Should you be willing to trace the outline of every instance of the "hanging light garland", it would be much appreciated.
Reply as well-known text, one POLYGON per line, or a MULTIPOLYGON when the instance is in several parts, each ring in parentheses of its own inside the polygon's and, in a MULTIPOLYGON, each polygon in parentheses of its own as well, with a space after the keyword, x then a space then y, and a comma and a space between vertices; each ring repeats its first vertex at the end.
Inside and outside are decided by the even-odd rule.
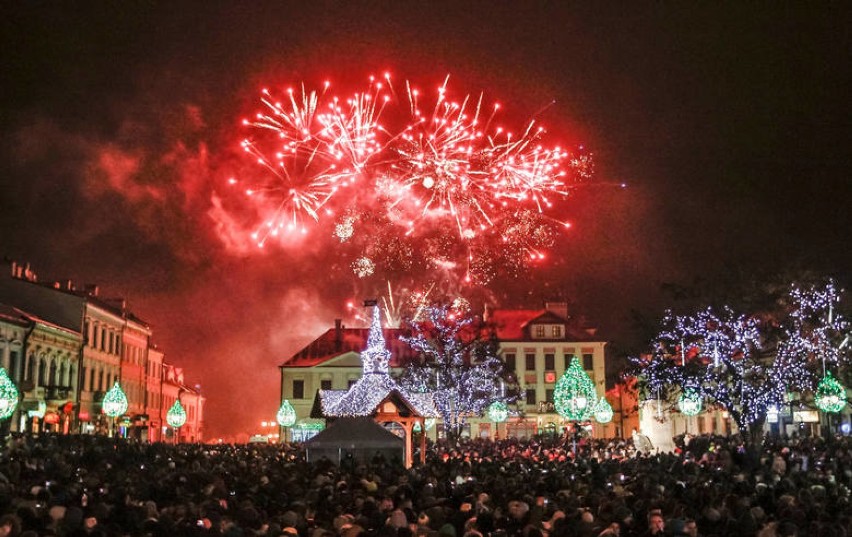
POLYGON ((128 401, 126 396, 120 386, 118 381, 116 381, 113 386, 105 395, 102 401, 102 407, 105 414, 110 417, 115 418, 125 413, 128 407, 128 401))
POLYGON ((294 425, 297 419, 296 412, 289 400, 285 399, 282 403, 276 415, 276 419, 280 426, 285 427, 290 427, 294 425))
POLYGON ((560 378, 554 389, 554 405, 557 413, 564 418, 574 421, 586 421, 593 415, 597 405, 597 396, 593 382, 583 369, 579 360, 575 357, 568 368, 560 378))
POLYGON ((846 405, 846 390, 832 375, 828 370, 818 386, 815 395, 815 402, 818 408, 824 412, 831 413, 836 413, 842 410, 846 405))
POLYGON ((694 389, 684 389, 680 395, 677 404, 681 413, 687 416, 693 416, 698 415, 701 411, 703 406, 701 397, 694 389))
POLYGON ((506 421, 509 413, 507 405, 502 401, 494 401, 488 408, 487 413, 490 420, 496 423, 501 423, 506 421))
POLYGON ((605 397, 601 397, 595 410, 594 416, 595 420, 599 423, 604 424, 611 422, 614 414, 612 407, 608 402, 605 397))
POLYGON ((19 393, 17 388, 6 372, 5 368, 0 367, 0 419, 7 419, 13 414, 18 403, 19 393))
POLYGON ((186 423, 187 417, 185 410, 178 399, 177 399, 168 411, 166 416, 166 420, 169 425, 174 428, 180 428, 186 423))

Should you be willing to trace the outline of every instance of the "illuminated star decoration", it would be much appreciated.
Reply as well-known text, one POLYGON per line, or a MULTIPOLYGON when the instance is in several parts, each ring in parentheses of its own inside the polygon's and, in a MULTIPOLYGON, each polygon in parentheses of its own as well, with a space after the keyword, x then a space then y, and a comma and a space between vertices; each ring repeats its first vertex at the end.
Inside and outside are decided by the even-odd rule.
POLYGON ((12 416, 18 403, 19 393, 17 388, 6 372, 5 368, 0 367, 0 419, 6 419, 12 416))
POLYGON ((572 421, 584 421, 589 419, 594 413, 598 403, 596 391, 593 381, 583 369, 579 360, 574 356, 568 368, 559 379, 554 389, 554 405, 557 412, 562 417, 572 421))
POLYGON ((114 418, 124 414, 128 407, 128 401, 126 396, 120 386, 118 381, 116 381, 113 386, 105 395, 102 402, 102 409, 107 416, 114 418))
POLYGON ((289 401, 285 399, 282 403, 276 415, 276 419, 279 425, 283 427, 290 427, 295 424, 297 418, 295 409, 289 401))
MULTIPOLYGON (((437 89, 435 99, 426 98, 406 81, 404 94, 398 95, 387 73, 381 81, 372 77, 366 90, 341 98, 329 95, 327 82, 322 90, 288 89, 280 100, 268 90, 262 90, 262 110, 242 123, 252 131, 241 146, 262 171, 244 180, 232 177, 228 182, 253 200, 261 223, 251 238, 261 248, 270 240, 306 234, 330 219, 338 247, 345 245, 352 259, 377 257, 368 252, 383 235, 388 248, 402 249, 385 260, 387 270, 427 266, 437 269, 451 267, 472 283, 487 283, 498 271, 518 272, 544 260, 557 235, 556 230, 569 225, 552 215, 555 204, 593 174, 591 155, 544 144, 545 129, 534 119, 516 133, 497 122, 498 104, 486 105, 483 96, 453 99, 448 92, 448 77, 437 89), (485 262, 499 257, 500 263, 485 262)), ((359 278, 373 274, 361 271, 359 278)))
POLYGON ((169 425, 170 426, 176 429, 182 427, 186 423, 187 417, 185 410, 179 400, 176 400, 172 406, 168 411, 166 416, 166 420, 169 425))

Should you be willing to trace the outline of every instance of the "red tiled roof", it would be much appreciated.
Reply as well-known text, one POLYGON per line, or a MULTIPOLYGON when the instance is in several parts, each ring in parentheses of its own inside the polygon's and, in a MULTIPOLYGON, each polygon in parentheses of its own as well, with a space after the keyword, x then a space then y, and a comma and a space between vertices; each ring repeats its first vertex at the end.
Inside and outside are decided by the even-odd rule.
MULTIPOLYGON (((332 328, 281 364, 282 367, 311 367, 319 365, 344 354, 351 352, 359 353, 366 348, 370 328, 343 328, 339 330, 340 336, 338 342, 337 335, 337 329, 332 328)), ((417 353, 410 348, 407 344, 399 339, 403 332, 399 329, 383 329, 383 333, 386 343, 386 348, 391 352, 390 367, 398 367, 416 357, 417 353)))
POLYGON ((524 329, 535 320, 548 324, 563 323, 565 326, 566 334, 562 341, 590 341, 595 340, 588 332, 577 326, 577 322, 570 319, 565 319, 549 310, 543 309, 532 310, 522 309, 497 309, 489 313, 489 322, 495 324, 498 341, 526 341, 529 337, 528 332, 524 329))

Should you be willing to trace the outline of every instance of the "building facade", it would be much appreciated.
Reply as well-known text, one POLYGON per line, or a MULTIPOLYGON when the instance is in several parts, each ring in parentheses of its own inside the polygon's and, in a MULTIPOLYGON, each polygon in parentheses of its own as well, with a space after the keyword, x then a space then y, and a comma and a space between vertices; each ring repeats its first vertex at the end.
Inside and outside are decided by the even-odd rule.
POLYGON ((165 417, 164 394, 175 381, 184 390, 192 417, 186 434, 187 441, 201 441, 202 421, 204 399, 197 390, 183 386, 183 371, 170 377, 162 352, 153 346, 151 327, 128 310, 125 300, 101 298, 98 286, 88 285, 79 290, 69 281, 41 284, 30 268, 11 262, 11 277, 0 278, 0 359, 22 394, 19 416, 14 417, 13 430, 95 434, 118 434, 141 441, 158 441, 163 439, 165 417), (126 414, 113 420, 104 414, 101 405, 106 392, 117 382, 129 400, 126 414))
MULTIPOLYGON (((548 303, 544 309, 534 310, 500 309, 486 312, 483 319, 495 329, 499 347, 499 356, 521 395, 518 407, 521 412, 500 424, 490 422, 487 417, 470 416, 462 435, 476 437, 520 437, 543 433, 562 434, 568 425, 553 409, 553 391, 557 381, 572 360, 582 360, 584 369, 594 382, 598 397, 605 397, 605 342, 596 338, 594 329, 583 327, 569 317, 566 303, 548 303)), ((334 328, 330 329, 279 366, 281 399, 290 401, 296 412, 298 422, 284 433, 290 441, 301 441, 316 433, 317 425, 309 416, 318 390, 344 390, 353 385, 361 375, 362 366, 360 354, 367 341, 368 328, 345 328, 338 319, 334 328)), ((401 340, 402 330, 386 328, 382 331, 391 355, 390 366, 394 375, 401 374, 403 365, 418 358, 415 352, 401 340)), ((596 436, 614 436, 622 431, 614 425, 606 426, 594 423, 590 432, 596 436)), ((434 438, 444 433, 440 421, 427 433, 434 438)))

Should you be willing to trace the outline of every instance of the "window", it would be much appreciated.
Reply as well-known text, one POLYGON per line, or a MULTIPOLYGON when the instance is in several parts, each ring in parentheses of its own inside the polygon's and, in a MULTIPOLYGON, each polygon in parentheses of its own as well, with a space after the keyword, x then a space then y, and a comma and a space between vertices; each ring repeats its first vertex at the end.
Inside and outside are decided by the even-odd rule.
POLYGON ((348 387, 351 388, 357 381, 357 379, 349 379, 348 382, 348 387))
POLYGON ((304 380, 293 380, 293 399, 304 399, 304 380))
POLYGON ((546 389, 545 393, 546 397, 545 398, 546 402, 551 403, 555 402, 554 401, 553 397, 554 391, 553 389, 546 389))
POLYGON ((330 379, 322 379, 320 383, 320 386, 322 390, 331 390, 332 388, 332 380, 330 379))
POLYGON ((46 363, 44 359, 39 360, 38 378, 39 380, 38 385, 44 387, 48 385, 46 377, 47 367, 46 363))
POLYGON ((536 325, 535 328, 535 337, 538 338, 544 338, 545 336, 545 326, 543 325, 536 325))
POLYGON ((531 354, 529 353, 525 355, 525 362, 526 370, 530 371, 534 371, 536 367, 535 364, 535 354, 531 354))
POLYGON ((584 370, 593 370, 594 366, 593 365, 593 354, 583 354, 583 366, 584 370))
POLYGON ((562 336, 562 326, 560 325, 553 325, 551 329, 551 336, 554 338, 561 338, 562 336))
POLYGON ((536 390, 533 388, 527 388, 525 394, 526 392, 526 404, 529 405, 535 405, 536 403, 536 390))
POLYGON ((90 369, 89 384, 89 390, 92 391, 98 391, 96 390, 95 381, 95 375, 96 373, 94 369, 90 369))
POLYGON ((105 352, 106 348, 106 338, 107 332, 106 328, 101 329, 100 346, 100 350, 105 352))
POLYGON ((511 372, 516 371, 516 357, 515 353, 508 353, 504 355, 505 365, 506 363, 506 369, 511 372))
POLYGON ((555 355, 552 353, 547 353, 544 355, 545 365, 545 370, 551 371, 555 369, 555 355))
POLYGON ((566 353, 565 355, 564 353, 564 368, 567 370, 570 366, 571 363, 574 358, 574 354, 570 353, 566 353))

